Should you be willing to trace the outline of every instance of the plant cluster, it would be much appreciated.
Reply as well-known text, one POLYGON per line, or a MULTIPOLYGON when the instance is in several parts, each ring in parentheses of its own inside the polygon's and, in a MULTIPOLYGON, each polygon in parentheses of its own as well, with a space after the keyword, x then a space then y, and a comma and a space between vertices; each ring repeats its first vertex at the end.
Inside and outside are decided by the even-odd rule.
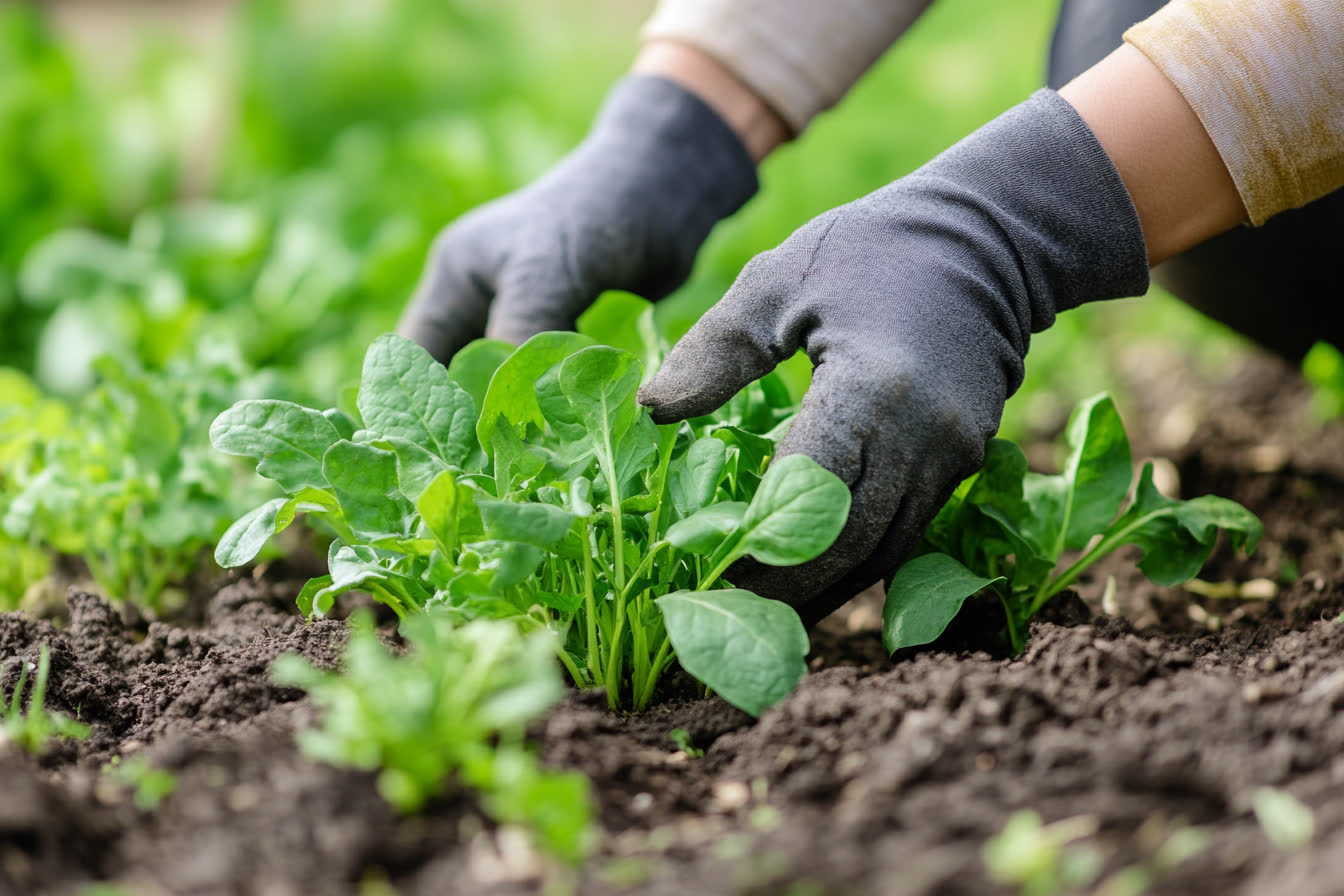
POLYGON ((35 756, 40 755, 50 740, 55 737, 83 739, 89 735, 90 727, 55 711, 46 708, 45 701, 51 660, 46 644, 41 647, 26 711, 23 706, 23 696, 29 682, 30 662, 22 661, 17 682, 9 699, 9 706, 0 717, 0 745, 8 743, 35 756))
POLYGON ((21 373, 0 369, 5 396, 0 403, 0 607, 16 607, 25 589, 46 572, 48 553, 79 557, 108 596, 159 610, 165 587, 181 581, 251 498, 234 465, 207 447, 207 426, 214 416, 251 388, 266 388, 264 382, 249 383, 226 366, 173 365, 166 376, 144 374, 105 357, 96 366, 102 382, 75 405, 49 398, 21 373))
POLYGON ((483 619, 459 625, 442 612, 430 611, 404 620, 400 631, 410 646, 407 654, 394 654, 380 641, 367 614, 354 616, 340 674, 316 668, 298 656, 281 657, 272 666, 276 682, 305 689, 323 712, 321 727, 300 733, 299 744, 309 757, 337 765, 378 771, 377 786, 386 800, 402 812, 413 812, 442 791, 451 777, 479 794, 484 809, 499 822, 525 826, 552 853, 576 862, 589 847, 591 810, 585 778, 579 774, 545 771, 525 743, 525 728, 559 699, 565 688, 552 657, 551 633, 539 630, 522 637, 509 622, 483 619))
POLYGON ((1050 599, 1075 583, 1096 562, 1123 545, 1137 545, 1144 553, 1138 566, 1155 584, 1176 585, 1194 578, 1209 557, 1221 531, 1236 550, 1253 551, 1263 531, 1260 522, 1250 511, 1230 500, 1210 495, 1180 502, 1162 495, 1154 485, 1152 462, 1143 464, 1131 494, 1134 472, 1129 441, 1113 401, 1103 393, 1079 404, 1066 430, 1067 456, 1061 473, 1049 475, 1028 472, 1024 453, 1010 441, 990 440, 982 469, 961 484, 928 528, 917 554, 892 576, 884 612, 884 644, 891 651, 936 640, 972 595, 986 591, 999 599, 1005 613, 1005 639, 1016 653, 1024 648, 1029 622, 1050 599))
POLYGON ((792 608, 727 585, 731 563, 746 555, 777 566, 806 562, 829 546, 846 520, 850 495, 840 480, 803 455, 770 462, 773 439, 737 424, 774 425, 788 413, 787 393, 767 383, 729 404, 725 416, 658 428, 634 400, 643 369, 635 355, 574 333, 544 333, 515 350, 484 340, 470 345, 445 369, 415 344, 394 335, 381 336, 368 351, 354 408, 320 411, 274 400, 243 401, 219 416, 210 432, 217 449, 257 460, 257 470, 287 492, 238 520, 222 537, 215 556, 223 567, 244 564, 301 512, 330 529, 329 574, 309 582, 298 598, 304 613, 324 614, 342 591, 366 590, 406 619, 430 606, 461 621, 507 618, 523 629, 555 631, 558 655, 577 685, 605 687, 612 707, 644 708, 673 660, 734 704, 756 714, 788 693, 805 671, 806 633, 792 608))

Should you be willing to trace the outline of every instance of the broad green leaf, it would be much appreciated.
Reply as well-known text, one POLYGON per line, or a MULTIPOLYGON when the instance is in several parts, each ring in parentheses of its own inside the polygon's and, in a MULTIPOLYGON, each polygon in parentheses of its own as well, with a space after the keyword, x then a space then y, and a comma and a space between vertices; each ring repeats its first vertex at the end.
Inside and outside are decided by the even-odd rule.
POLYGON ((748 554, 765 563, 775 565, 795 565, 812 559, 830 547, 846 522, 850 505, 850 493, 843 481, 805 455, 792 455, 777 459, 768 469, 748 508, 742 523, 743 538, 736 549, 739 555, 748 554))
POLYGON ((1215 545, 1219 530, 1226 532, 1233 547, 1249 553, 1254 550, 1263 531, 1262 524, 1251 512, 1235 502, 1214 496, 1205 496, 1182 502, 1162 496, 1152 481, 1153 466, 1148 462, 1141 472, 1133 504, 1106 534, 1106 539, 1117 544, 1134 543, 1145 552, 1138 566, 1152 581, 1162 585, 1180 584, 1194 577, 1207 560, 1215 545))
POLYGON ((226 453, 254 458, 258 461, 256 472, 277 482, 287 493, 294 494, 305 488, 326 488, 328 483, 322 472, 322 459, 328 449, 341 439, 340 433, 322 413, 289 402, 273 400, 246 400, 238 403, 219 415, 210 428, 210 439, 215 448, 226 453))
POLYGON ((712 554, 727 536, 739 529, 747 510, 746 502, 721 502, 703 508, 669 527, 665 536, 666 541, 684 551, 704 555, 712 554))
POLYGON ((490 541, 476 543, 471 546, 483 557, 481 568, 493 573, 492 585, 497 591, 520 584, 532 575, 545 557, 544 551, 536 545, 520 542, 490 541))
POLYGON ((930 643, 938 637, 957 614, 967 598, 995 583, 1005 581, 1004 577, 988 578, 979 576, 948 555, 935 553, 914 558, 902 566, 892 577, 883 611, 883 641, 889 653, 901 648, 930 643))
POLYGON ((577 351, 592 344, 592 340, 576 333, 560 332, 544 332, 529 339, 500 364, 490 380, 477 423, 477 436, 482 446, 490 446, 498 417, 502 416, 511 426, 525 428, 529 423, 541 429, 545 424, 545 419, 537 402, 534 384, 549 369, 577 351))
POLYGON ((411 340, 392 334, 384 334, 376 339, 365 355, 358 398, 358 407, 366 426, 387 437, 400 437, 416 444, 441 458, 450 465, 460 468, 476 447, 474 428, 477 416, 475 403, 467 391, 450 379, 448 371, 425 350, 411 340))
POLYGON ((556 364, 547 370, 536 382, 535 389, 538 405, 551 429, 563 440, 571 442, 578 441, 584 438, 586 431, 581 420, 561 387, 560 378, 561 364, 556 364))
POLYGON ((398 479, 400 491, 408 498, 415 501, 432 481, 449 468, 448 463, 436 454, 407 439, 399 437, 390 437, 383 440, 379 447, 390 447, 396 454, 398 479))
POLYGON ((1093 536, 1103 531, 1115 520, 1133 478, 1133 463, 1127 436, 1113 401, 1103 393, 1086 400, 1075 409, 1066 432, 1069 453, 1061 473, 1051 476, 1030 475, 1025 482, 1025 497, 1031 507, 1031 515, 1043 528, 1033 533, 1046 553, 1056 560, 1065 550, 1082 550, 1093 536))
POLYGON ((348 414, 338 408, 333 408, 323 411, 323 416, 329 420, 342 438, 353 440, 354 434, 362 428, 361 424, 348 414))
POLYGON ((224 568, 233 568, 249 562, 255 557, 270 537, 281 531, 288 525, 288 520, 282 525, 278 524, 279 513, 290 501, 285 498, 276 498, 256 508, 235 521, 221 537, 214 554, 217 563, 224 568))
POLYGON ((581 350, 562 361, 560 373, 560 384, 576 415, 587 431, 588 437, 594 446, 615 445, 632 425, 637 413, 635 394, 639 386, 641 371, 637 359, 627 352, 601 346, 592 346, 581 350))
POLYGON ((545 547, 552 545, 561 540, 569 530, 575 516, 559 507, 541 503, 521 503, 483 499, 477 501, 486 533, 490 538, 511 542, 520 542, 545 547))
MULTIPOLYGON (((635 477, 649 469, 657 457, 659 430, 648 415, 640 414, 618 441, 615 450, 615 474, 622 494, 629 494, 627 487, 635 477)), ((644 490, 641 482, 637 490, 644 490)), ((655 501, 657 495, 650 495, 655 501)))
POLYGON ((722 440, 710 438, 696 440, 691 444, 685 456, 670 477, 669 488, 676 509, 682 516, 687 516, 710 504, 724 472, 727 460, 727 446, 722 440))
POLYGON ((448 365, 448 377, 458 384, 471 396, 476 407, 482 407, 491 378, 502 364, 515 350, 515 345, 499 340, 482 338, 473 341, 453 355, 448 365))
POLYGON ((682 667, 733 705, 756 716, 792 692, 806 672, 805 657, 810 649, 807 634, 796 612, 786 604, 762 598, 744 589, 729 589, 705 592, 680 591, 658 598, 656 602, 663 612, 667 632, 682 667))
POLYGON ((456 550, 459 540, 458 511, 458 486, 453 472, 444 470, 421 493, 416 504, 422 520, 445 555, 451 557, 456 550))
POLYGON ((298 596, 296 602, 300 613, 305 616, 312 616, 316 612, 315 599, 317 595, 332 585, 332 578, 329 574, 311 579, 305 583, 298 596))
POLYGON ((377 447, 341 440, 327 450, 323 460, 323 473, 335 493, 346 521, 356 535, 369 540, 390 536, 405 536, 410 534, 410 522, 413 510, 411 504, 398 488, 397 461, 395 453, 377 447))

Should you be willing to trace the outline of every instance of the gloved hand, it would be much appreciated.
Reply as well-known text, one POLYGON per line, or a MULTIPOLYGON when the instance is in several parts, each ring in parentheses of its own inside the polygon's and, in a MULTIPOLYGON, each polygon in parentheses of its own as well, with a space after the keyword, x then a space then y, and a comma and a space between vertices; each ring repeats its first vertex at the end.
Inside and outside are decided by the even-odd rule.
POLYGON ((687 278, 698 250, 714 224, 742 206, 757 190, 756 168, 738 136, 700 99, 671 81, 652 76, 630 76, 614 86, 586 140, 535 184, 476 209, 449 226, 437 239, 419 287, 397 329, 444 361, 468 342, 482 335, 518 342, 544 330, 572 329, 579 314, 605 289, 624 289, 654 300, 667 295, 687 278))
POLYGON ((815 365, 813 381, 778 455, 806 453, 842 478, 853 492, 850 519, 831 551, 801 567, 775 568, 753 563, 729 571, 733 583, 791 603, 809 625, 895 569, 959 482, 982 465, 986 440, 997 430, 1005 399, 1020 385, 1030 334, 1050 326, 1057 312, 1091 300, 1142 294, 1149 283, 1145 246, 1136 211, 1118 173, 1096 138, 1070 105, 1052 91, 1040 91, 910 175, 858 200, 825 213, 749 263, 726 295, 674 346, 660 371, 639 392, 659 423, 705 414, 802 347, 815 365))

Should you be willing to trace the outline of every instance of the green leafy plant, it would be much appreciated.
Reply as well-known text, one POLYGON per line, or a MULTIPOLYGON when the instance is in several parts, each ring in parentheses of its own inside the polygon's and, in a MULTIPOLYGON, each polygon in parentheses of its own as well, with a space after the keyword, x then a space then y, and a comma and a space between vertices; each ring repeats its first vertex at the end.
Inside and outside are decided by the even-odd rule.
POLYGON ((773 432, 790 408, 787 391, 769 379, 727 406, 723 416, 658 428, 634 400, 643 370, 636 356, 575 333, 541 333, 513 352, 487 340, 470 345, 445 369, 411 341, 386 334, 367 351, 355 408, 321 411, 272 400, 243 401, 217 417, 210 434, 218 450, 256 459, 258 473, 277 482, 289 497, 271 500, 235 522, 219 542, 215 557, 223 567, 248 563, 266 541, 303 513, 333 534, 328 575, 307 583, 298 600, 304 613, 326 613, 339 593, 356 589, 369 592, 405 618, 433 606, 460 620, 506 617, 525 630, 555 631, 559 656, 576 684, 605 687, 612 707, 645 708, 675 656, 687 671, 747 712, 758 713, 791 691, 805 672, 806 633, 791 607, 729 586, 724 577, 734 561, 747 555, 776 566, 804 562, 828 548, 847 518, 850 497, 844 483, 806 457, 792 456, 766 466, 774 452, 773 432))
MULTIPOLYGON (((103 382, 74 407, 50 399, 33 397, 36 387, 14 371, 0 378, 22 386, 0 405, 0 523, 17 565, 26 562, 20 547, 79 557, 108 596, 158 611, 165 588, 184 579, 205 546, 214 542, 252 496, 235 467, 204 444, 207 423, 246 390, 247 382, 227 366, 178 366, 153 374, 127 368, 109 358, 96 364, 103 382)), ((38 569, 14 572, 15 590, 38 569)), ((17 601, 21 591, 5 599, 17 601)))
POLYGON ((18 680, 10 697, 8 709, 0 719, 0 744, 8 742, 36 757, 42 752, 52 737, 83 739, 89 735, 91 729, 86 725, 45 707, 50 661, 48 647, 42 645, 26 713, 23 708, 22 698, 28 682, 29 662, 22 663, 18 680))
POLYGON ((411 648, 401 656, 382 645, 367 614, 355 617, 340 673, 317 669, 298 656, 280 657, 271 668, 277 683, 303 688, 323 711, 321 727, 300 733, 299 744, 309 757, 336 765, 378 770, 378 788, 386 800, 402 812, 415 812, 453 777, 480 794, 484 809, 498 821, 529 827, 547 849, 573 862, 585 855, 591 835, 587 781, 578 774, 544 771, 525 743, 525 729, 563 695, 564 686, 553 658, 550 633, 538 630, 521 638, 513 625, 499 620, 481 620, 459 625, 442 612, 432 611, 403 620, 401 631, 411 648))
POLYGON ((1344 417, 1344 354, 1335 346, 1326 342, 1317 342, 1312 347, 1302 361, 1302 373, 1313 388, 1313 408, 1319 419, 1326 420, 1344 417))
POLYGON ((984 591, 997 596, 1005 612, 1007 640, 1015 652, 1024 648, 1028 623, 1050 599, 1074 583, 1094 563, 1123 545, 1136 544, 1144 553, 1138 567, 1155 583, 1172 586, 1194 578, 1210 555, 1221 531, 1235 548, 1251 552, 1263 531, 1257 517, 1235 502, 1211 495, 1180 502, 1163 496, 1153 484, 1153 464, 1144 463, 1131 496, 1133 465, 1129 442, 1112 400, 1103 393, 1079 404, 1066 431, 1068 453, 1062 472, 1052 475, 1030 473, 1021 449, 998 438, 988 443, 984 468, 961 484, 927 530, 917 555, 900 568, 891 579, 884 611, 884 642, 889 650, 928 643, 939 636, 971 595, 984 591))

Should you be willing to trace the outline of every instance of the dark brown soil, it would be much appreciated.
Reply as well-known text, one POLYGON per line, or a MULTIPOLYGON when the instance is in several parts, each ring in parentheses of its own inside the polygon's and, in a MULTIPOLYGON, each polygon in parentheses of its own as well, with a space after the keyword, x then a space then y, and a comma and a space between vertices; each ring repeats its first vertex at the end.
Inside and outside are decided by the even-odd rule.
POLYGON ((609 714, 597 694, 575 693, 536 729, 545 759, 590 775, 603 831, 599 854, 579 873, 548 866, 513 834, 489 824, 468 795, 451 790, 416 818, 399 818, 379 800, 370 775, 311 763, 293 745, 293 732, 315 716, 303 695, 268 683, 268 662, 289 651, 332 665, 343 641, 343 622, 302 623, 291 608, 298 583, 275 573, 231 580, 179 624, 129 622, 97 596, 74 593, 58 626, 16 614, 0 615, 0 681, 7 691, 43 642, 52 649, 51 704, 94 725, 89 741, 61 746, 38 762, 0 748, 0 895, 78 892, 91 881, 118 881, 126 894, 616 893, 853 894, 1002 892, 987 879, 981 848, 1017 809, 1036 808, 1047 821, 1091 815, 1108 872, 1153 861, 1162 831, 1184 823, 1207 831, 1208 847, 1152 882, 1154 893, 1339 893, 1344 867, 1344 627, 1333 620, 1344 608, 1344 425, 1319 428, 1303 417, 1300 386, 1281 368, 1258 361, 1213 391, 1177 390, 1135 374, 1136 394, 1158 396, 1143 411, 1140 449, 1167 451, 1176 463, 1165 474, 1186 496, 1212 491, 1244 501, 1266 521, 1265 545, 1249 562, 1218 553, 1203 577, 1210 582, 1268 579, 1279 589, 1272 598, 1218 598, 1150 586, 1132 571, 1132 558, 1115 558, 1078 589, 1090 612, 1035 625, 1027 654, 1009 661, 981 653, 923 652, 893 662, 883 654, 877 629, 881 605, 866 595, 814 634, 813 672, 795 694, 755 722, 717 699, 667 704, 637 718, 609 714), (1315 811, 1316 837, 1296 852, 1272 847, 1251 811, 1250 795, 1262 785, 1287 790, 1315 811), (138 753, 178 775, 178 790, 151 813, 134 808, 126 788, 100 770, 113 756, 138 753), (682 727, 706 755, 691 759, 667 738, 682 727), (1196 395, 1176 409, 1160 396, 1196 395))

